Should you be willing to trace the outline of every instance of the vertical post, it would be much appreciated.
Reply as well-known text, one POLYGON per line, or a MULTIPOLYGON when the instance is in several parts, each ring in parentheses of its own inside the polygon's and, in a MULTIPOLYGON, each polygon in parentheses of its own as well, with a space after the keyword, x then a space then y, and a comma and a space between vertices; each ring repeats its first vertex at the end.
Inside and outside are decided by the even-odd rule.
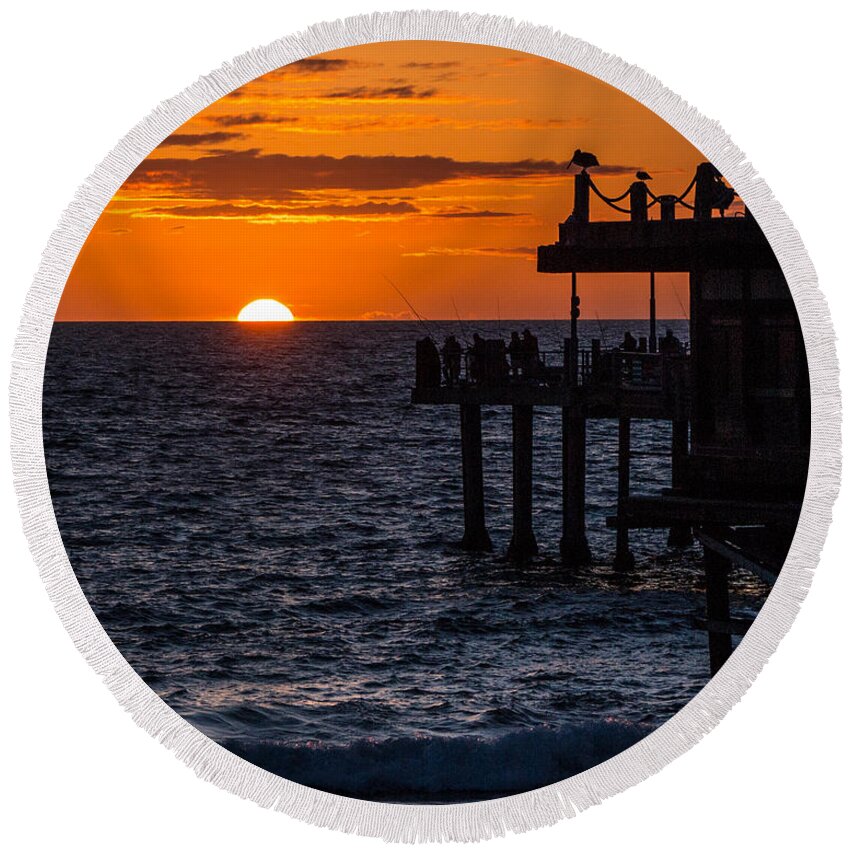
POLYGON ((634 564, 634 557, 630 550, 629 541, 629 530, 626 518, 626 507, 629 496, 630 482, 631 434, 631 420, 627 417, 620 417, 618 428, 618 484, 616 544, 615 567, 621 570, 631 568, 634 564))
POLYGON ((705 553, 704 562, 706 577, 706 614, 708 634, 710 669, 712 675, 716 674, 732 653, 731 634, 727 631, 715 631, 712 627, 718 625, 730 625, 730 609, 728 580, 730 569, 728 561, 708 548, 705 553))
POLYGON ((657 343, 656 308, 656 288, 655 273, 653 270, 650 274, 650 288, 649 311, 649 341, 648 345, 650 353, 657 353, 658 348, 657 343))
MULTIPOLYGON (((682 491, 686 486, 686 467, 689 448, 689 423, 687 419, 673 419, 672 424, 671 469, 671 483, 674 491, 682 491)), ((693 541, 691 527, 686 524, 678 524, 671 527, 668 536, 668 546, 683 548, 689 546, 693 541)))
POLYGON ((643 222, 647 221, 648 213, 648 193, 646 184, 641 181, 636 181, 630 185, 630 217, 632 222, 643 222))
POLYGON ((591 375, 595 380, 599 380, 599 376, 601 365, 601 341, 597 338, 591 339, 591 375))
POLYGON ((574 182, 574 205, 571 217, 572 220, 579 223, 588 223, 589 217, 590 175, 584 170, 575 175, 574 182))
POLYGON ((676 196, 672 195, 663 195, 659 197, 659 202, 661 214, 660 218, 662 222, 674 221, 676 217, 676 205, 678 200, 676 196))
POLYGON ((694 220, 704 220, 712 218, 713 202, 715 195, 715 188, 717 181, 717 170, 710 162, 703 162, 697 166, 694 199, 694 211, 693 216, 694 220))
POLYGON ((570 323, 571 334, 570 339, 569 380, 570 385, 574 387, 578 385, 578 352, 579 348, 578 335, 578 327, 577 323, 580 315, 580 299, 577 293, 577 274, 574 270, 571 275, 570 323))
POLYGON ((686 464, 689 446, 689 424, 687 419, 674 419, 672 423, 672 485, 674 489, 684 488, 686 464))
POLYGON ((471 551, 492 551, 492 545, 486 528, 483 485, 483 463, 482 452, 481 407, 476 404, 460 404, 460 411, 464 512, 464 535, 461 545, 463 549, 471 551))
POLYGON ((532 509, 533 465, 533 405, 513 405, 512 410, 513 448, 513 534, 508 551, 508 556, 514 560, 523 561, 539 553, 533 530, 532 509))
POLYGON ((571 406, 562 408, 562 433, 563 495, 562 536, 560 545, 562 560, 570 566, 590 563, 591 555, 586 536, 585 511, 586 441, 586 420, 582 410, 577 409, 574 400, 571 406))

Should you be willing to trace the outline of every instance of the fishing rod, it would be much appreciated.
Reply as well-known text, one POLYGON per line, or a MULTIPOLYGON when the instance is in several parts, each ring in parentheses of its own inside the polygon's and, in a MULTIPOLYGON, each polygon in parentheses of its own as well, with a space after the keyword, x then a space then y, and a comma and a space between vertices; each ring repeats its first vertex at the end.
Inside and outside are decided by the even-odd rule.
POLYGON ((598 310, 596 310, 595 315, 599 329, 602 341, 603 347, 607 350, 608 346, 607 343, 607 339, 603 323, 601 321, 598 310))
POLYGON ((465 325, 460 316, 459 311, 454 296, 451 294, 451 300, 460 328, 461 335, 465 344, 469 347, 469 341, 465 325))
POLYGON ((453 295, 452 294, 451 299, 455 312, 458 321, 464 330, 462 335, 466 334, 464 340, 468 346, 469 344, 468 335, 470 330, 475 333, 486 334, 486 331, 479 326, 470 324, 468 321, 461 319, 457 306, 453 295))
POLYGON ((423 315, 419 313, 413 305, 400 289, 386 274, 382 273, 384 278, 405 303, 418 321, 425 329, 428 337, 435 340, 429 326, 429 321, 423 315))
POLYGON ((674 283, 671 284, 675 296, 683 315, 683 319, 687 320, 688 316, 684 306, 683 302, 674 283))

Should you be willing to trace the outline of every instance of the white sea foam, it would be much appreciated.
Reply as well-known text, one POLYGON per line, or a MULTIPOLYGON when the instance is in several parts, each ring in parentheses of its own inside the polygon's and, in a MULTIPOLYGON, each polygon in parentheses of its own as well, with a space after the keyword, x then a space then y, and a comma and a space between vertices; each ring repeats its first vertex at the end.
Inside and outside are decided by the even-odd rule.
POLYGON ((251 742, 236 740, 225 741, 227 748, 267 770, 315 788, 364 799, 424 802, 479 800, 542 787, 591 768, 633 744, 653 730, 649 725, 609 720, 558 727, 541 727, 486 736, 422 736, 359 740, 346 746, 317 743, 284 744, 272 741, 251 742))

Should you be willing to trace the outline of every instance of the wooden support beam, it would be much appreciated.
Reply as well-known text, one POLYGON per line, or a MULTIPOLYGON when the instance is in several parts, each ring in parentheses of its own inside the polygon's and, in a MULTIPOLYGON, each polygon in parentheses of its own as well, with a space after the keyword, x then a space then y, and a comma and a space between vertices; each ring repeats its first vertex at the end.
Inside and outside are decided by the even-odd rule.
POLYGON ((492 551, 492 544, 486 527, 483 485, 483 471, 481 413, 480 405, 465 404, 460 406, 463 490, 464 506, 464 534, 461 544, 462 548, 471 551, 492 551))
POLYGON ((605 520, 608 527, 615 527, 623 520, 632 528, 669 528, 678 523, 691 523, 696 526, 711 525, 759 525, 775 523, 785 525, 795 522, 799 516, 799 503, 760 503, 710 498, 684 497, 666 494, 659 497, 651 496, 633 496, 629 498, 625 519, 610 517, 605 520))
POLYGON ((731 627, 727 630, 724 625, 731 623, 729 593, 729 583, 730 563, 712 550, 705 550, 704 565, 706 577, 706 620, 715 624, 716 628, 708 632, 709 657, 711 675, 716 674, 732 653, 731 627))
MULTIPOLYGON (((672 479, 672 487, 674 491, 680 491, 685 487, 686 467, 689 448, 689 423, 687 419, 673 419, 672 426, 671 457, 672 479)), ((677 523, 671 527, 668 536, 668 546, 679 548, 684 548, 691 545, 693 541, 693 536, 691 526, 685 523, 677 523)))
MULTIPOLYGON (((629 498, 630 482, 631 436, 631 419, 622 416, 619 420, 618 433, 618 496, 617 507, 618 517, 625 517, 625 508, 629 498)), ((634 557, 630 549, 628 524, 624 522, 617 522, 615 567, 620 570, 627 570, 634 566, 634 557)))
POLYGON ((585 511, 586 441, 586 420, 582 411, 573 407, 565 407, 562 412, 563 516, 563 526, 560 547, 562 559, 566 565, 573 566, 587 564, 592 559, 586 536, 585 511))
POLYGON ((579 354, 578 321, 580 314, 580 299, 577 292, 577 275, 574 271, 571 276, 570 324, 570 343, 568 363, 568 380, 570 386, 577 387, 579 383, 579 369, 578 362, 579 354))
POLYGON ((656 312, 656 287, 655 272, 651 270, 650 275, 649 321, 649 337, 648 344, 650 353, 657 353, 658 349, 656 312))
POLYGON ((533 407, 529 405, 514 405, 512 409, 513 443, 513 534, 508 551, 508 556, 514 560, 523 561, 539 553, 533 529, 532 510, 533 468, 533 407))
POLYGON ((704 548, 710 549, 729 561, 731 565, 745 569, 772 587, 775 583, 783 564, 774 560, 763 560, 753 554, 747 552, 733 543, 706 531, 702 530, 695 535, 704 548))

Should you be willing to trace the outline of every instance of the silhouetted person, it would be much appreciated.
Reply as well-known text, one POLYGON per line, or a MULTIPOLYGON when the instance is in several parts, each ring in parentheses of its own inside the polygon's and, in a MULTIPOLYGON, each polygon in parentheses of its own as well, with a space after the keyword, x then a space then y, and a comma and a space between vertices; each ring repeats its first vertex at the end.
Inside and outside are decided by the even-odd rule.
POLYGON ((540 364, 538 339, 527 327, 523 332, 521 342, 522 363, 523 377, 533 377, 538 373, 540 364))
POLYGON ((485 340, 477 333, 473 333, 473 344, 469 349, 467 353, 468 359, 468 369, 471 380, 476 383, 480 383, 484 374, 485 348, 485 340))
POLYGON ((500 383, 508 382, 511 372, 511 368, 507 353, 507 347, 502 339, 494 340, 495 346, 494 352, 497 362, 497 376, 500 383))
POLYGON ((626 331, 620 347, 622 351, 633 353, 637 351, 638 347, 637 341, 631 333, 630 331, 626 331))
POLYGON ((443 362, 443 373, 447 386, 451 387, 458 383, 460 377, 462 353, 462 348, 455 335, 451 334, 446 339, 442 348, 443 362))
POLYGON ((417 368, 416 381, 418 387, 440 387, 440 354, 434 341, 428 336, 417 341, 417 359, 416 364, 417 368))
POLYGON ((518 332, 512 331, 510 341, 507 347, 507 351, 510 359, 511 372, 514 377, 518 377, 522 364, 523 344, 518 332))
POLYGON ((680 353, 682 348, 680 340, 675 336, 672 330, 668 328, 659 342, 659 351, 663 354, 680 353))
POLYGON ((696 188, 694 202, 695 211, 694 216, 698 219, 711 218, 713 209, 718 209, 722 218, 734 199, 736 194, 732 188, 726 185, 719 170, 711 163, 705 162, 697 166, 696 181, 696 188))

